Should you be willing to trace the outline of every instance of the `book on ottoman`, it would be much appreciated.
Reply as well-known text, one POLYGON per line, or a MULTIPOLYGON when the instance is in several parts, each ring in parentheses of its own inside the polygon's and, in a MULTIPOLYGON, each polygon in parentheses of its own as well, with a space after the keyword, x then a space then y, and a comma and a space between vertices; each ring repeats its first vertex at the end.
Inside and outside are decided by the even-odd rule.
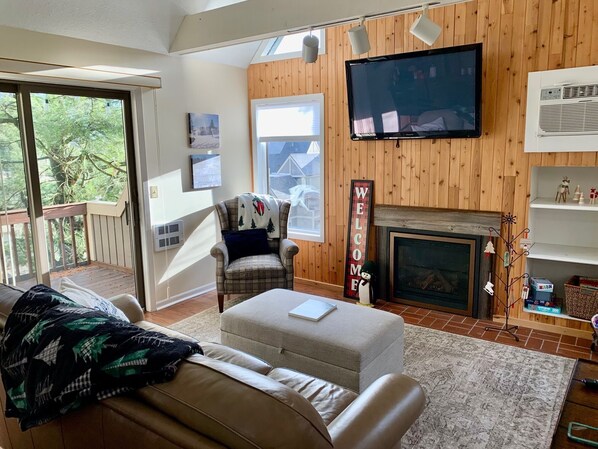
POLYGON ((296 307, 288 312, 289 316, 301 318, 313 321, 318 321, 322 318, 336 309, 336 305, 323 301, 310 299, 296 307))

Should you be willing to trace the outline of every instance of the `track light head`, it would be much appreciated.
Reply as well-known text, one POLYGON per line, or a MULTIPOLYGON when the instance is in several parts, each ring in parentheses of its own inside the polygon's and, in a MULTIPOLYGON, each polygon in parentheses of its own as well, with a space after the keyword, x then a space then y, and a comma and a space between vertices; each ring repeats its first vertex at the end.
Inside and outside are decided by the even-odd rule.
POLYGON ((423 7, 422 14, 417 18, 413 24, 410 29, 410 33, 430 46, 434 44, 441 32, 441 27, 428 18, 428 7, 427 5, 423 7))
POLYGON ((358 26, 351 28, 348 32, 353 54, 360 54, 368 52, 370 49, 370 44, 368 34, 363 22, 365 21, 362 18, 358 26))
POLYGON ((310 35, 305 36, 303 40, 302 52, 302 56, 303 60, 307 63, 315 63, 318 57, 319 45, 319 40, 317 36, 313 36, 310 31, 310 35))

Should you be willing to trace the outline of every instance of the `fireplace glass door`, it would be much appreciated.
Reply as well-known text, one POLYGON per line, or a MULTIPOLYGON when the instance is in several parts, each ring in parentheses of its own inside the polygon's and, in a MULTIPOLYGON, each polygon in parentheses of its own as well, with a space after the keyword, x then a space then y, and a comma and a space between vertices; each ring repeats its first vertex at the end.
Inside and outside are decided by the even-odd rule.
POLYGON ((442 236, 390 232, 391 252, 390 256, 391 270, 391 290, 394 297, 400 302, 421 307, 447 311, 472 316, 473 293, 475 272, 475 240, 442 236))

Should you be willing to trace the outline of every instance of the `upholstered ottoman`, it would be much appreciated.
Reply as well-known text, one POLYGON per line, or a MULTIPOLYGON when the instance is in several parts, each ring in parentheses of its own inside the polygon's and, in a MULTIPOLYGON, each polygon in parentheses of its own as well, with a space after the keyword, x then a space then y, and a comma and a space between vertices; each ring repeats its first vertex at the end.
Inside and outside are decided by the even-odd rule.
POLYGON ((282 289, 273 289, 252 298, 225 311, 221 316, 221 337, 222 343, 260 357, 276 367, 285 367, 298 370, 360 392, 383 374, 403 371, 403 342, 404 322, 401 317, 390 313, 359 306, 354 304, 282 289), (288 312, 309 299, 317 299, 334 303, 338 308, 317 322, 289 316, 288 312))

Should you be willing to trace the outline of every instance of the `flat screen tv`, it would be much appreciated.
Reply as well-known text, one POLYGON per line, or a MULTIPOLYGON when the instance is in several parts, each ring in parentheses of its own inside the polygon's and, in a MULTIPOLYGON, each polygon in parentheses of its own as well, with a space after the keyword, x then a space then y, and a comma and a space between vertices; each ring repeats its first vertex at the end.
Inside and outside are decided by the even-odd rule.
POLYGON ((358 140, 425 138, 460 138, 479 137, 481 133, 481 65, 482 43, 355 60, 346 61, 349 115, 351 139, 358 140))

